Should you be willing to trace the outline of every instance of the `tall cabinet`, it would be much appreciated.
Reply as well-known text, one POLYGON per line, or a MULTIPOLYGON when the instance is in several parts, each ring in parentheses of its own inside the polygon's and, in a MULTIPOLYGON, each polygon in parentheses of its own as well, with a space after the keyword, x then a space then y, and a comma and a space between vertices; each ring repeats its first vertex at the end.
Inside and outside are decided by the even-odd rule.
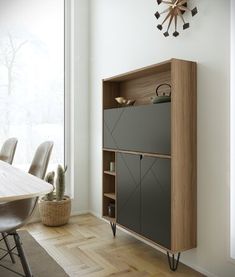
MULTIPOLYGON (((114 236, 116 232, 116 224, 152 242, 167 251, 169 265, 172 270, 176 270, 179 262, 180 252, 196 247, 197 209, 196 164, 197 160, 196 139, 196 117, 197 104, 196 95, 196 62, 173 59, 161 63, 107 79, 103 80, 103 190, 102 194, 103 204, 103 217, 110 221, 114 236), (156 88, 162 83, 171 85, 171 102, 152 104, 150 98, 155 96, 156 88), (121 106, 116 102, 115 97, 122 97, 136 100, 134 106, 121 106)), ((164 86, 160 92, 164 93, 164 86)))

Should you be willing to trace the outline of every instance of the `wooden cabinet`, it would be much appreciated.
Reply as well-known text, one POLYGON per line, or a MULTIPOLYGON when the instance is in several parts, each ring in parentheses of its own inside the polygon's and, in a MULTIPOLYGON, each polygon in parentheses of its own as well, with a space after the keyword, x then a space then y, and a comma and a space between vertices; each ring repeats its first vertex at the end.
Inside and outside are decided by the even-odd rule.
MULTIPOLYGON (((168 255, 178 253, 196 247, 197 211, 196 163, 197 159, 196 154, 196 108, 196 62, 172 59, 165 62, 103 80, 103 213, 103 217, 110 220, 114 236, 117 224, 167 250, 168 255), (150 98, 155 96, 156 88, 163 83, 171 84, 171 102, 166 103, 152 104, 150 98), (123 97, 136 100, 135 105, 128 107, 121 106, 115 101, 115 97, 123 97), (115 205, 115 217, 110 217, 108 212, 110 204, 115 205), (110 172, 110 162, 116 162, 115 172, 110 172)), ((176 270, 178 263, 173 260, 170 266, 172 270, 176 270)), ((164 85, 159 92, 164 94, 164 85)))

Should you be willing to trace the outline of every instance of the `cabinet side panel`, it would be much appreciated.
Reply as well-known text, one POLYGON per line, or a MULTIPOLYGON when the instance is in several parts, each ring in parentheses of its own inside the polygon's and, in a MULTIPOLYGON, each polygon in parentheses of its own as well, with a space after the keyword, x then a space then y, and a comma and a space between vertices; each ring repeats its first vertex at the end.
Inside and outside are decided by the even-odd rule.
POLYGON ((172 185, 171 189, 172 205, 171 211, 172 215, 172 234, 171 232, 172 251, 180 251, 190 249, 196 247, 197 213, 197 187, 196 183, 197 165, 197 156, 196 143, 197 135, 196 131, 197 125, 197 120, 196 71, 196 63, 176 60, 172 59, 172 112, 171 117, 172 127, 172 140, 171 144, 172 154, 172 185))

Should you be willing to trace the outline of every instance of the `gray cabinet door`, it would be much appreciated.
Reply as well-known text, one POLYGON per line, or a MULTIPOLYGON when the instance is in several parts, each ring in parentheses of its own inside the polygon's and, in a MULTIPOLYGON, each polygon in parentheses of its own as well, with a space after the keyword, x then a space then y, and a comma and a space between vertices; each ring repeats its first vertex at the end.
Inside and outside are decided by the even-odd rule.
POLYGON ((117 180, 117 223, 125 227, 138 233, 140 233, 140 203, 141 199, 140 192, 140 156, 138 155, 126 154, 122 153, 118 153, 117 156, 116 174, 117 180))
POLYGON ((170 145, 171 113, 170 111, 171 103, 162 103, 160 104, 122 108, 105 110, 104 113, 104 147, 122 150, 145 152, 153 153, 170 154, 171 150, 170 145))
POLYGON ((167 248, 171 249, 171 161, 167 159, 162 159, 151 157, 144 157, 141 161, 141 234, 145 237, 167 248))
POLYGON ((114 137, 113 133, 117 125, 120 124, 120 118, 121 118, 124 111, 126 111, 122 108, 114 108, 116 109, 112 109, 104 110, 103 132, 103 144, 105 148, 116 149, 120 148, 119 147, 115 137, 114 137))

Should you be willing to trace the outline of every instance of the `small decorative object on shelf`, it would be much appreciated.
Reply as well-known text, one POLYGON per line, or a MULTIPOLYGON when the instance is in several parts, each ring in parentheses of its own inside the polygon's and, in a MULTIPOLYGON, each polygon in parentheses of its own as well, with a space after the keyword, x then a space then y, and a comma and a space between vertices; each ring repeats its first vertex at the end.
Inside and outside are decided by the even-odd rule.
MULTIPOLYGON (((39 204, 39 210, 41 218, 42 224, 49 226, 60 226, 68 223, 71 211, 71 200, 69 196, 64 195, 65 189, 65 174, 67 167, 64 168, 59 164, 57 169, 56 184, 56 192, 52 192, 46 195, 40 199, 39 204)), ((45 180, 54 186, 54 180, 55 172, 49 172, 46 177, 45 180)))
POLYGON ((197 6, 192 9, 188 9, 188 4, 189 0, 171 0, 167 1, 157 0, 158 6, 162 3, 169 6, 161 12, 156 11, 155 16, 158 19, 164 14, 166 13, 166 15, 161 23, 157 25, 157 27, 160 31, 163 29, 163 25, 168 21, 168 23, 167 30, 163 33, 165 37, 169 37, 169 30, 173 20, 174 19, 175 28, 173 34, 174 37, 178 37, 179 33, 177 29, 178 18, 180 18, 183 23, 183 30, 184 30, 190 27, 190 24, 184 20, 183 14, 186 12, 190 12, 192 16, 194 16, 198 13, 197 6))
POLYGON ((132 99, 126 99, 123 97, 116 97, 115 99, 120 105, 125 106, 133 106, 135 104, 136 100, 132 99))
POLYGON ((110 172, 114 172, 115 170, 115 162, 110 162, 110 172))
POLYGON ((116 217, 115 216, 115 204, 114 203, 110 203, 108 207, 108 216, 112 218, 116 217))
POLYGON ((171 85, 167 84, 163 83, 165 84, 160 84, 156 89, 156 96, 150 98, 152 103, 155 104, 169 102, 171 102, 171 85), (170 89, 170 91, 168 92, 164 92, 160 93, 159 90, 159 89, 164 86, 168 86, 170 89))

